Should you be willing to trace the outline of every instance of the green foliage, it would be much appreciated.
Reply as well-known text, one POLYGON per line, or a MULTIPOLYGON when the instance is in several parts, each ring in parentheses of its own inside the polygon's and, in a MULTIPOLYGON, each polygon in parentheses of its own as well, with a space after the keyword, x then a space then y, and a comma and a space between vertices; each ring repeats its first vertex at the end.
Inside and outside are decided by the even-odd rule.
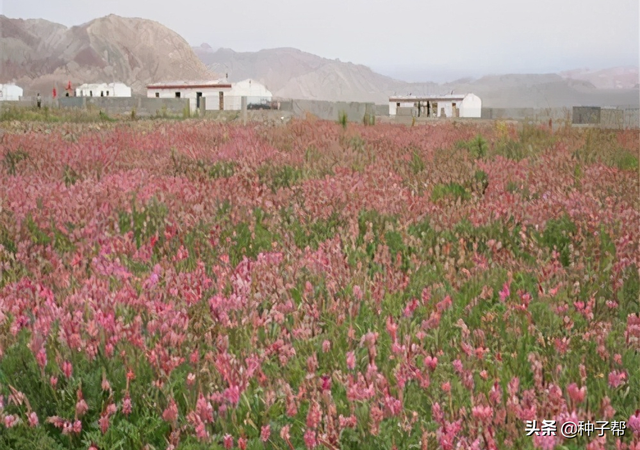
POLYGON ((34 449, 43 450, 66 450, 68 447, 55 439, 49 434, 47 428, 43 427, 39 427, 31 428, 24 425, 11 428, 3 428, 3 432, 0 435, 0 450, 30 450, 34 449))
POLYGON ((237 225, 230 231, 223 233, 223 239, 230 238, 231 242, 229 253, 231 264, 235 266, 241 262, 243 257, 254 258, 261 252, 271 251, 273 242, 281 241, 282 239, 279 234, 271 232, 265 222, 268 218, 259 207, 253 213, 254 223, 243 222, 237 225))
POLYGON ((401 234, 396 231, 392 230, 388 231, 384 234, 384 239, 386 244, 393 259, 395 260, 396 255, 400 254, 402 262, 401 265, 401 270, 406 272, 409 268, 410 255, 413 251, 405 244, 401 234))
POLYGON ((415 150, 412 153, 412 157, 410 163, 410 167, 413 174, 416 175, 424 171, 426 166, 425 163, 419 153, 415 150))
POLYGON ((618 142, 616 133, 611 131, 590 128, 585 131, 584 144, 575 150, 572 156, 580 164, 590 164, 599 163, 622 170, 638 171, 638 162, 638 153, 634 153, 621 147, 618 142))
POLYGON ((116 120, 110 117, 106 112, 102 111, 99 112, 99 117, 101 121, 110 122, 115 122, 116 120))
POLYGON ((236 163, 229 161, 219 161, 209 167, 208 172, 208 176, 213 179, 222 178, 228 178, 234 175, 236 166, 236 163))
POLYGON ((573 223, 568 215, 564 215, 557 219, 552 219, 547 222, 541 237, 541 243, 551 250, 556 250, 560 255, 560 260, 565 267, 569 266, 570 262, 570 246, 577 229, 575 223, 573 223))
POLYGON ((408 233, 413 236, 419 239, 423 239, 426 238, 427 234, 433 231, 431 227, 429 217, 424 217, 421 221, 411 224, 408 229, 408 233))
POLYGON ((467 200, 471 198, 470 194, 467 189, 463 186, 454 182, 446 184, 438 184, 434 186, 431 197, 432 201, 436 202, 442 199, 447 198, 451 198, 455 200, 467 200))
POLYGON ((303 178, 303 172, 301 168, 291 166, 287 165, 283 166, 273 166, 268 164, 259 167, 257 171, 260 182, 266 184, 274 193, 279 189, 292 187, 303 178))
POLYGON ((165 228, 165 220, 169 212, 167 206, 153 199, 140 211, 134 198, 131 204, 131 212, 121 211, 118 213, 119 219, 118 221, 120 233, 125 234, 132 230, 134 238, 138 249, 144 241, 157 234, 162 238, 162 232, 165 228))
POLYGON ((234 175, 237 167, 237 162, 221 160, 213 163, 200 159, 195 160, 173 149, 171 151, 172 172, 174 176, 185 176, 191 179, 198 180, 205 178, 217 179, 220 178, 228 178, 234 175))
POLYGON ((320 160, 322 156, 322 153, 318 150, 316 146, 312 144, 305 149, 304 158, 305 162, 307 163, 311 163, 316 162, 320 160))
POLYGON ((473 179, 470 187, 472 191, 477 192, 481 194, 484 194, 489 185, 489 179, 488 174, 484 171, 480 170, 476 170, 474 173, 473 179))
POLYGON ((491 150, 493 156, 499 155, 505 158, 518 161, 528 158, 534 157, 552 147, 556 141, 554 135, 547 129, 525 121, 518 133, 518 139, 514 140, 508 137, 503 137, 497 141, 491 150))
POLYGON ((366 149, 366 142, 360 135, 356 135, 356 136, 351 137, 348 142, 348 147, 359 153, 363 153, 366 149))
POLYGON ((70 185, 74 185, 79 179, 79 175, 77 173, 73 168, 66 164, 65 165, 63 171, 63 180, 66 186, 69 187, 70 185))
POLYGON ((640 313, 640 278, 637 266, 634 264, 626 268, 623 278, 624 283, 619 296, 621 305, 625 315, 625 317, 629 314, 635 314, 640 313))
POLYGON ((498 155, 511 160, 519 161, 523 159, 528 157, 533 151, 533 147, 529 146, 530 147, 525 146, 522 142, 515 140, 508 139, 497 143, 493 149, 493 155, 498 155))
POLYGON ((14 151, 6 151, 4 155, 3 161, 3 165, 10 176, 11 175, 16 175, 18 167, 19 167, 21 162, 27 160, 29 157, 28 153, 22 150, 16 150, 14 151))
POLYGON ((156 111, 154 118, 158 119, 161 118, 165 119, 169 117, 168 113, 168 109, 166 105, 163 105, 161 109, 157 110, 156 111))
POLYGON ((621 149, 612 156, 612 160, 610 165, 614 166, 621 170, 626 170, 633 171, 637 172, 639 168, 639 161, 638 157, 634 155, 627 151, 621 149))
POLYGON ((359 213, 358 220, 359 234, 356 240, 357 251, 351 255, 351 263, 355 263, 359 259, 365 262, 369 276, 373 276, 375 273, 384 271, 382 266, 373 261, 380 245, 385 244, 389 249, 390 254, 394 260, 398 252, 401 253, 403 271, 408 268, 410 249, 405 246, 402 236, 397 231, 398 218, 392 216, 384 215, 374 210, 364 210, 359 213), (367 235, 370 240, 367 240, 367 235))
POLYGON ((298 248, 303 249, 307 247, 317 250, 320 243, 332 238, 347 224, 338 212, 334 212, 326 219, 317 218, 310 222, 303 224, 295 217, 292 209, 285 209, 281 211, 281 218, 287 230, 291 232, 295 243, 298 248))
POLYGON ((474 159, 484 159, 487 154, 488 150, 488 144, 482 135, 477 135, 476 137, 468 141, 460 141, 456 143, 455 148, 466 149, 474 159))
POLYGON ((367 113, 365 113, 363 119, 363 124, 366 126, 374 126, 375 124, 375 114, 367 113))
MULTIPOLYGON (((75 108, 56 108, 52 109, 46 106, 41 108, 33 107, 25 107, 13 106, 0 108, 0 122, 10 122, 14 121, 23 122, 56 123, 92 123, 105 121, 99 113, 93 110, 87 110, 75 108)), ((111 119, 108 121, 115 121, 115 119, 111 119)))

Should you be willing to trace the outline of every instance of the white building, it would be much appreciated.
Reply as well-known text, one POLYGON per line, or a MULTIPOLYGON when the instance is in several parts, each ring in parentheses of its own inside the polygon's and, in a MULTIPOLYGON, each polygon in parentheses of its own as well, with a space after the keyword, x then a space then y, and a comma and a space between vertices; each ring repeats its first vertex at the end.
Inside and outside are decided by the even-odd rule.
MULTIPOLYGON (((252 79, 247 79, 233 84, 229 96, 229 100, 225 106, 225 109, 236 110, 241 110, 241 98, 245 95, 247 98, 247 105, 271 102, 273 95, 266 87, 266 86, 252 79)), ((206 109, 210 109, 208 105, 206 109)))
POLYGON ((147 98, 188 98, 190 102, 190 110, 193 111, 200 108, 200 99, 205 97, 205 110, 241 110, 241 97, 247 96, 247 104, 270 102, 273 94, 262 84, 252 79, 248 79, 232 84, 225 79, 220 80, 191 82, 167 82, 151 84, 147 88, 147 98))
POLYGON ((16 101, 20 100, 23 95, 23 89, 15 84, 0 84, 0 101, 16 101))
POLYGON ((76 96, 81 97, 81 96, 88 97, 132 97, 132 92, 131 88, 122 83, 98 83, 96 84, 84 84, 75 89, 76 96))
POLYGON ((229 110, 226 99, 232 90, 232 86, 228 81, 224 80, 186 82, 182 81, 157 83, 147 86, 147 98, 186 98, 190 100, 190 110, 193 111, 200 108, 200 99, 205 97, 205 108, 208 110, 229 110))
POLYGON ((481 99, 475 95, 470 93, 468 94, 430 95, 418 96, 392 96, 389 100, 389 114, 393 116, 397 115, 399 108, 415 108, 416 115, 419 117, 463 117, 480 118, 482 105, 481 99))

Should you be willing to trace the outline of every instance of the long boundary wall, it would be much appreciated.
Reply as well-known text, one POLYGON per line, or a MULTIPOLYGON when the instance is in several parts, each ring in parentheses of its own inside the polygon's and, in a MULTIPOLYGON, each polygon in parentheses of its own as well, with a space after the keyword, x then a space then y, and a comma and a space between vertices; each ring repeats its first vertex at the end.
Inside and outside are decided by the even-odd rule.
POLYGON ((327 120, 336 121, 340 119, 340 113, 346 113, 348 122, 363 122, 365 115, 375 116, 376 112, 376 105, 372 103, 344 102, 337 102, 310 100, 301 100, 294 99, 290 100, 280 100, 280 110, 290 112, 297 117, 303 117, 308 113, 312 114, 323 120, 327 120))
POLYGON ((98 97, 65 97, 58 99, 58 106, 62 108, 71 108, 98 109, 110 115, 118 115, 131 114, 134 110, 136 115, 141 117, 156 116, 177 116, 182 115, 189 110, 189 99, 163 98, 149 98, 140 96, 138 97, 116 97, 112 98, 98 97))

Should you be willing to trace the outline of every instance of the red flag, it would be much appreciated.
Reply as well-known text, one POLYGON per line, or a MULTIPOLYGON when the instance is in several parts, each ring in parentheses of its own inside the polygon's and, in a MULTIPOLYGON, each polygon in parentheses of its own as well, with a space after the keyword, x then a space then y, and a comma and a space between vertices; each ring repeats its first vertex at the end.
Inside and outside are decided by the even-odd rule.
POLYGON ((57 92, 55 86, 53 89, 52 95, 53 93, 53 95, 54 100, 57 96, 57 92))

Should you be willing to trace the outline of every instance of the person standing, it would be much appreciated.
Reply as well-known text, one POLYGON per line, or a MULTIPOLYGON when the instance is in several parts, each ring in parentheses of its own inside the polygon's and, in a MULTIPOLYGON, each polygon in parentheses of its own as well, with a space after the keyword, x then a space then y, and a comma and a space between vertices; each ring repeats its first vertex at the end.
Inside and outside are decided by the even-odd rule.
POLYGON ((41 108, 41 98, 39 93, 37 93, 36 102, 37 100, 37 107, 40 108, 41 108))

